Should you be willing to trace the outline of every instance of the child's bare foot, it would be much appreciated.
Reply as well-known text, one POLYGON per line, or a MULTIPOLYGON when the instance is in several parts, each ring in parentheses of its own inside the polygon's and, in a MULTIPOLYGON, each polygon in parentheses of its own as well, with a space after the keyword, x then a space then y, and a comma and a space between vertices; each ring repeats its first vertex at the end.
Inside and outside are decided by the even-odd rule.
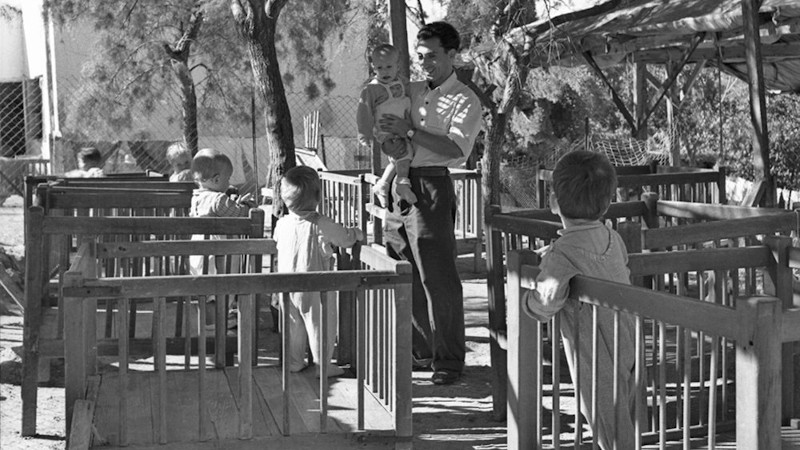
POLYGON ((396 190, 399 198, 413 205, 417 202, 417 198, 411 189, 410 185, 404 184, 398 184, 396 190))

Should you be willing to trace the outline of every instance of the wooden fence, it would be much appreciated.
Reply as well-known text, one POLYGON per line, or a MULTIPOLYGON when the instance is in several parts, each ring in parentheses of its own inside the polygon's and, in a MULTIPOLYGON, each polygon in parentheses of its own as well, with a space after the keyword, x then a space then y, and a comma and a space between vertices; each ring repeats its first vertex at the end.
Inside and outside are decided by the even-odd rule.
MULTIPOLYGON (((537 256, 528 249, 509 253, 508 449, 558 448, 568 443, 578 448, 583 442, 597 448, 597 433, 590 438, 582 436, 583 418, 576 408, 582 401, 587 405, 590 430, 596 430, 599 415, 616 413, 597 410, 598 391, 612 389, 615 401, 622 402, 618 397, 620 337, 618 333, 621 314, 635 315, 635 410, 633 414, 635 449, 656 441, 663 449, 669 441, 679 441, 688 449, 696 436, 705 436, 709 448, 715 448, 717 432, 735 428, 737 449, 780 449, 781 404, 788 402, 785 393, 796 394, 794 380, 786 380, 787 368, 782 362, 782 343, 800 341, 800 308, 786 306, 786 296, 791 284, 791 268, 800 266, 800 249, 787 250, 787 238, 767 237, 763 246, 667 252, 629 255, 633 277, 652 277, 652 289, 630 286, 579 276, 570 283, 570 300, 590 309, 594 321, 602 310, 613 315, 615 333, 611 345, 614 355, 612 373, 598 374, 597 364, 593 364, 591 376, 577 375, 579 381, 591 380, 589 399, 580 397, 588 388, 577 385, 570 396, 559 388, 560 347, 559 314, 548 325, 552 364, 549 372, 544 365, 545 327, 522 312, 525 291, 535 288, 537 256), (571 443, 560 442, 561 416, 568 395, 572 405, 575 434, 571 443), (702 273, 715 273, 724 279, 726 288, 709 295, 702 273), (665 292, 663 286, 671 281, 680 280, 665 292), (545 393, 552 399, 549 409, 545 407, 545 393), (700 299, 685 296, 694 289, 700 299), (543 414, 553 411, 548 424, 543 414), (549 430, 552 440, 544 439, 549 430)), ((596 321, 592 335, 571 335, 572 342, 591 342, 591 355, 575 354, 574 359, 589 357, 598 362, 598 340, 596 321)), ((612 422, 620 432, 618 419, 612 422)))
MULTIPOLYGON (((371 417, 366 417, 369 405, 377 404, 392 417, 394 435, 398 442, 411 443, 411 310, 410 295, 411 269, 409 264, 390 260, 380 248, 366 247, 356 250, 351 256, 360 269, 330 272, 208 275, 200 278, 185 276, 125 277, 109 278, 95 276, 100 245, 87 241, 67 274, 64 290, 67 321, 70 325, 66 338, 67 417, 73 420, 70 439, 85 442, 91 439, 91 422, 85 419, 95 408, 96 381, 92 377, 97 368, 92 351, 96 334, 92 320, 98 298, 114 302, 122 318, 132 298, 152 298, 154 306, 154 331, 151 342, 154 356, 154 408, 157 419, 153 431, 157 442, 165 443, 175 424, 183 422, 166 414, 169 380, 177 371, 166 371, 165 298, 179 296, 194 296, 202 300, 210 294, 237 295, 238 299, 238 391, 235 436, 240 439, 253 438, 254 410, 261 392, 253 385, 253 372, 259 369, 254 340, 256 295, 278 294, 283 302, 289 301, 289 292, 320 292, 351 291, 355 293, 357 315, 357 429, 364 430, 371 417)), ((215 392, 207 383, 204 338, 200 329, 197 366, 181 370, 197 372, 196 385, 183 387, 198 396, 197 411, 184 411, 187 416, 198 417, 197 423, 189 424, 192 441, 203 441, 211 436, 207 418, 215 392)), ((281 371, 282 407, 274 416, 282 435, 288 436, 296 426, 288 409, 294 395, 288 364, 284 364, 281 371)), ((129 344, 122 319, 117 339, 120 367, 118 377, 120 386, 133 386, 135 377, 151 375, 127 371, 127 361, 129 344)), ((226 253, 253 252, 252 247, 232 241, 200 241, 185 251, 213 254, 222 251, 226 253), (202 250, 209 245, 216 248, 202 250)), ((126 410, 138 393, 120 389, 117 445, 125 445, 133 426, 125 420, 126 410)), ((328 419, 326 364, 321 364, 319 400, 319 431, 325 433, 328 419)), ((287 354, 291 338, 288 314, 283 314, 283 354, 287 354)), ((156 259, 175 254, 177 247, 158 249, 150 246, 150 256, 156 259)), ((274 244, 269 241, 254 247, 266 254, 274 251, 274 244)), ((322 321, 322 349, 334 344, 326 340, 326 321, 322 321)), ((323 296, 322 315, 326 315, 331 297, 323 296)))
MULTIPOLYGON (((152 215, 183 215, 188 208, 191 192, 173 184, 178 191, 164 192, 120 188, 118 192, 104 184, 98 188, 41 187, 37 195, 31 195, 30 201, 35 205, 26 209, 26 255, 25 290, 26 308, 24 320, 22 397, 23 403, 22 434, 27 436, 36 434, 36 413, 37 383, 42 376, 47 376, 50 358, 63 356, 63 304, 59 291, 62 284, 62 277, 82 238, 88 235, 101 235, 119 242, 159 239, 174 239, 180 236, 216 234, 262 238, 264 217, 260 210, 252 210, 250 218, 210 218, 164 217, 158 222, 151 222, 152 215)), ((125 274, 139 274, 146 269, 137 265, 125 274)), ((123 269, 117 265, 105 267, 109 274, 123 269)))
MULTIPOLYGON (((798 233, 798 214, 784 210, 657 200, 655 195, 645 195, 644 200, 612 203, 605 219, 618 230, 625 240, 629 252, 699 248, 709 245, 743 245, 755 243, 761 235, 798 233), (643 228, 629 227, 628 223, 641 224, 643 228)), ((492 360, 493 370, 496 381, 493 385, 494 413, 501 417, 505 415, 506 384, 505 380, 506 310, 504 276, 505 254, 510 250, 526 248, 535 249, 543 247, 558 236, 556 232, 561 226, 559 219, 547 210, 502 211, 493 207, 487 214, 487 279, 492 360)))
MULTIPOLYGON (((323 183, 323 212, 349 226, 358 226, 368 235, 372 235, 372 242, 383 244, 382 224, 387 211, 379 204, 371 193, 371 188, 380 177, 361 171, 323 171, 319 173, 323 183)), ((473 254, 474 270, 478 271, 482 263, 483 241, 483 204, 480 172, 476 170, 450 169, 450 174, 458 200, 455 222, 455 235, 459 254, 473 254)))

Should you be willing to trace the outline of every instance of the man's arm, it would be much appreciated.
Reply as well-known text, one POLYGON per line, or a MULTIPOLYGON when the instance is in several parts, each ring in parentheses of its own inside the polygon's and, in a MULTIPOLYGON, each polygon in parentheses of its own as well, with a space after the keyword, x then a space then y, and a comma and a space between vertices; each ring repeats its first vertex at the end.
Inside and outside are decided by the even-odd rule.
MULTIPOLYGON (((458 158, 463 156, 461 148, 452 140, 446 135, 435 135, 419 128, 415 130, 412 142, 440 155, 452 158, 458 158)), ((384 115, 379 122, 382 130, 387 131, 399 136, 406 136, 407 131, 414 128, 409 117, 404 118, 394 115, 384 115)), ((387 152, 387 156, 398 158, 403 156, 389 155, 387 152)))

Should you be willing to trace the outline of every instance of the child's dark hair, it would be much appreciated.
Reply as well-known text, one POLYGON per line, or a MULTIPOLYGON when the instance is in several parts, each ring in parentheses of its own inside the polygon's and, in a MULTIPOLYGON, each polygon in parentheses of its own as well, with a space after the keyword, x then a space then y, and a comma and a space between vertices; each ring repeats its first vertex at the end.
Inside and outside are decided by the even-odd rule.
POLYGON ((458 51, 460 48, 460 37, 458 32, 453 26, 446 22, 439 21, 429 23, 423 26, 417 34, 417 41, 426 40, 434 38, 438 38, 445 51, 454 50, 458 51))
POLYGON ((566 153, 557 161, 553 174, 553 191, 558 202, 560 212, 565 218, 596 220, 600 219, 607 210, 617 187, 617 179, 615 169, 607 157, 603 154, 582 150, 566 153))
POLYGON ((88 163, 93 166, 99 166, 102 161, 102 156, 100 152, 97 148, 93 147, 85 147, 80 150, 77 155, 78 160, 83 162, 88 163))
POLYGON ((296 211, 312 211, 317 209, 321 196, 321 188, 320 179, 317 171, 310 167, 306 166, 295 166, 286 172, 281 180, 281 197, 289 210, 296 211))

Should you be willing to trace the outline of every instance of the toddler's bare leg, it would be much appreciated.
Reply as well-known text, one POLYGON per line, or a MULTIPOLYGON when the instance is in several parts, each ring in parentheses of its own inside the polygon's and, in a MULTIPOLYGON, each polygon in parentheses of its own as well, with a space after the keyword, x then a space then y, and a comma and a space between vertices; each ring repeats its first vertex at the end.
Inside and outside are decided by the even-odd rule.
POLYGON ((390 161, 383 174, 373 187, 374 193, 377 196, 382 207, 387 207, 389 189, 391 185, 391 182, 395 174, 395 164, 390 161))
POLYGON ((413 204, 417 202, 417 197, 413 192, 410 185, 410 181, 408 177, 410 168, 410 159, 404 159, 396 162, 397 182, 396 192, 401 200, 404 200, 410 204, 413 204))

